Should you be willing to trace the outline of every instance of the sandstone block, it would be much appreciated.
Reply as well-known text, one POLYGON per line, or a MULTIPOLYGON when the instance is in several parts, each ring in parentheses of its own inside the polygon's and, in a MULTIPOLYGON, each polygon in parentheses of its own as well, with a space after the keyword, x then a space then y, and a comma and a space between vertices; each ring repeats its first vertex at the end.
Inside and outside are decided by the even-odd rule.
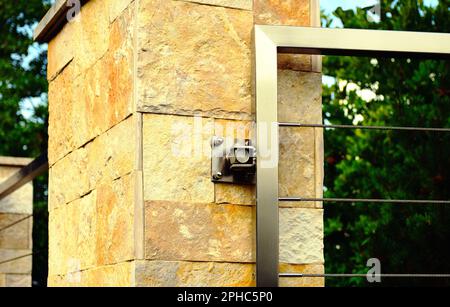
POLYGON ((134 169, 135 153, 134 122, 133 117, 129 117, 92 141, 85 146, 72 152, 61 160, 54 164, 50 170, 49 193, 49 209, 52 210, 57 207, 75 200, 96 188, 101 183, 110 182, 120 177, 129 173, 134 169))
POLYGON ((132 113, 134 109, 133 100, 133 33, 132 29, 133 25, 132 9, 128 9, 110 26, 108 52, 99 60, 88 69, 86 70, 84 75, 77 79, 75 83, 76 89, 75 93, 79 93, 74 103, 73 110, 74 117, 71 124, 78 130, 74 130, 75 145, 78 147, 84 144, 88 141, 101 134, 120 122, 132 113))
POLYGON ((254 0, 253 6, 254 10, 255 24, 264 25, 279 25, 302 26, 310 26, 310 0, 254 0))
MULTIPOLYGON (((70 63, 54 80, 49 83, 49 136, 48 153, 49 165, 52 165, 76 147, 74 138, 82 131, 83 126, 78 122, 85 117, 78 114, 73 114, 73 109, 80 102, 75 100, 75 89, 76 77, 73 63, 70 63), (72 123, 73 119, 81 118, 79 119, 72 123), (80 129, 74 131, 74 128, 80 129)), ((62 49, 63 47, 58 47, 62 49)))
POLYGON ((211 287, 247 287, 254 286, 254 269, 252 264, 232 263, 207 262, 155 261, 138 261, 136 265, 136 286, 153 287, 202 287, 206 286, 211 287))
MULTIPOLYGON (((280 128, 279 134, 280 140, 279 173, 279 195, 282 197, 315 197, 315 155, 314 132, 314 128, 280 128)), ((300 206, 309 205, 304 203, 292 204, 282 203, 283 206, 300 206)))
POLYGON ((89 190, 95 189, 100 183, 109 183, 114 180, 128 174, 134 170, 135 164, 136 143, 135 128, 135 118, 132 115, 125 120, 116 125, 105 133, 96 138, 94 141, 86 146, 87 158, 87 166, 89 177, 89 190))
POLYGON ((138 101, 140 109, 147 112, 189 115, 198 114, 223 118, 251 119, 251 36, 253 25, 252 12, 207 5, 202 5, 181 1, 148 0, 142 2, 139 11, 139 40, 141 45, 138 62, 138 101))
POLYGON ((299 122, 305 124, 322 124, 322 87, 321 74, 317 73, 303 72, 284 70, 278 70, 279 81, 278 84, 278 118, 280 122, 299 122))
POLYGON ((9 287, 31 287, 32 285, 32 280, 31 275, 19 274, 7 274, 6 277, 6 286, 9 287))
POLYGON ((51 211, 60 206, 75 200, 86 194, 89 190, 89 171, 87 167, 87 151, 84 147, 72 152, 52 166, 49 171, 49 195, 48 202, 49 210, 51 211))
POLYGON ((94 268, 81 272, 75 272, 71 274, 63 275, 49 275, 48 282, 48 287, 129 287, 134 285, 134 273, 135 267, 134 262, 126 262, 122 263, 94 268))
POLYGON ((109 36, 106 34, 110 32, 109 7, 109 1, 99 0, 91 0, 82 5, 78 20, 73 21, 76 28, 76 34, 72 38, 74 42, 75 57, 74 60, 79 72, 82 73, 96 62, 107 52, 109 44, 109 36))
POLYGON ((96 190, 81 198, 71 203, 50 211, 49 218, 49 275, 63 274, 76 272, 96 264, 96 255, 95 251, 96 241, 96 226, 98 217, 96 214, 96 190))
POLYGON ((214 185, 211 181, 210 174, 210 163, 211 152, 210 141, 213 134, 213 121, 209 119, 178 116, 156 115, 145 114, 143 118, 143 144, 144 196, 145 200, 165 200, 209 203, 214 201, 214 185))
MULTIPOLYGON (((135 175, 131 174, 116 180, 111 183, 102 184, 97 190, 96 210, 95 214, 97 215, 95 243, 95 256, 97 265, 114 264, 134 259, 134 195, 135 175)), ((94 237, 86 237, 85 240, 94 240, 94 237)))
POLYGON ((5 287, 6 285, 6 275, 4 274, 0 274, 0 287, 5 287))
POLYGON ((108 42, 108 52, 79 76, 76 63, 70 63, 54 81, 50 82, 49 89, 49 160, 51 165, 70 152, 82 146, 120 122, 132 113, 134 109, 132 94, 133 90, 133 20, 132 10, 128 9, 111 25, 108 42))
POLYGON ((293 208, 280 208, 280 262, 291 264, 316 264, 324 262, 323 249, 323 210, 319 209, 293 208))
MULTIPOLYGON (((280 162, 279 167, 280 195, 284 196, 321 197, 323 180, 323 129, 315 128, 280 128, 280 162)), ((279 70, 278 95, 278 117, 280 122, 293 122, 309 124, 322 124, 321 87, 321 74, 316 73, 279 70)), ((284 202, 280 205, 287 207, 321 207, 320 203, 309 202, 299 203, 288 203, 284 202)))
POLYGON ((312 67, 312 56, 308 55, 300 54, 278 54, 277 58, 278 68, 282 70, 304 71, 308 72, 311 71, 312 67))
POLYGON ((110 23, 114 22, 116 19, 118 17, 128 8, 133 1, 134 0, 108 0, 109 16, 110 23))
POLYGON ((239 9, 248 10, 252 10, 253 4, 253 0, 177 0, 180 1, 191 2, 195 3, 211 5, 216 6, 226 7, 239 9))
MULTIPOLYGON (((0 249, 26 249, 31 248, 30 235, 30 225, 31 227, 30 219, 26 219, 0 232, 0 249)), ((0 213, 0 230, 29 216, 28 215, 18 214, 8 214, 0 213)))
POLYGON ((0 212, 6 213, 19 214, 32 214, 33 188, 32 182, 25 185, 18 190, 4 198, 5 199, 0 200, 0 212))
POLYGON ((97 189, 80 199, 56 209, 50 213, 49 224, 49 271, 49 275, 54 275, 71 273, 97 266, 119 263, 133 259, 134 253, 134 176, 131 174, 112 182, 100 185, 97 189))
POLYGON ((253 241, 254 243, 253 220, 254 212, 252 207, 245 206, 164 202, 151 201, 146 203, 145 215, 146 219, 146 228, 145 243, 146 259, 170 260, 207 261, 248 262, 254 261, 253 241))
POLYGON ((77 29, 75 23, 68 23, 61 29, 60 33, 51 40, 48 45, 48 55, 47 74, 47 78, 50 82, 54 80, 60 73, 74 58, 76 52, 74 43, 74 37, 76 37, 76 33, 77 29))
MULTIPOLYGON (((147 287, 202 287, 206 286, 213 287, 255 287, 255 264, 211 262, 162 261, 136 261, 136 286, 147 287)), ((324 287, 324 278, 280 278, 280 286, 285 287, 324 287)), ((320 264, 306 265, 298 265, 280 264, 280 272, 287 273, 324 274, 324 266, 320 264)))
MULTIPOLYGON (((27 256, 13 261, 7 262, 3 264, 0 264, 0 274, 4 273, 21 274, 31 274, 32 264, 32 260, 31 256, 27 256)), ((6 249, 5 249, 0 249, 0 262, 9 260, 26 255, 30 254, 31 250, 6 249)))

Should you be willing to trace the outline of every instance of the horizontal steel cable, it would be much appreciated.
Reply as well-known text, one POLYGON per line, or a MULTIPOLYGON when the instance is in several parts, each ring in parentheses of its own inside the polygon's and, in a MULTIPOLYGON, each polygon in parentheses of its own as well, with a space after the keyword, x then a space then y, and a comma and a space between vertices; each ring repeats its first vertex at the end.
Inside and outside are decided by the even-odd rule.
POLYGON ((370 199, 348 198, 311 198, 289 197, 282 197, 277 200, 284 202, 351 202, 374 203, 385 203, 408 204, 450 204, 450 201, 444 200, 413 200, 391 199, 370 199))
POLYGON ((295 127, 318 128, 323 128, 328 129, 326 128, 347 129, 354 129, 377 130, 394 130, 407 131, 430 132, 450 132, 450 128, 436 128, 414 127, 409 127, 387 126, 369 126, 347 125, 338 125, 328 124, 330 125, 322 124, 306 124, 296 123, 284 122, 280 122, 278 125, 281 127, 295 127))
POLYGON ((1 232, 14 226, 15 225, 16 225, 23 221, 28 219, 34 215, 29 215, 16 221, 0 229, 0 233, 1 232))
POLYGON ((298 278, 296 277, 309 278, 307 277, 314 278, 326 277, 335 278, 350 278, 354 277, 361 278, 366 278, 367 276, 371 277, 392 278, 450 278, 450 274, 312 274, 290 273, 281 273, 278 277, 291 278, 298 278))

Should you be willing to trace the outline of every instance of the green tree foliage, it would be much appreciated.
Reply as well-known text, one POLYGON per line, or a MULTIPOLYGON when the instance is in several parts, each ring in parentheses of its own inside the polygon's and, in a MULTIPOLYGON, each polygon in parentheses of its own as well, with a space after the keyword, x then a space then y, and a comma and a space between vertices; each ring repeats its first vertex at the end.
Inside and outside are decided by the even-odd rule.
MULTIPOLYGON (((450 200, 450 137, 448 133, 351 130, 326 130, 325 135, 325 184, 327 197, 414 199, 427 199, 450 200)), ((383 273, 450 273, 450 208, 439 205, 352 204, 328 204, 325 210, 325 239, 326 270, 330 273, 367 273, 366 262, 369 258, 380 258, 383 273)), ((325 120, 334 124, 354 124, 363 118, 361 125, 417 126, 430 127, 450 127, 450 66, 448 61, 400 58, 326 57, 324 64, 324 74, 338 78, 338 83, 324 87, 324 108, 325 120), (361 90, 372 90, 377 96, 369 102, 361 98, 361 90)), ((368 21, 366 9, 348 10, 337 9, 333 14, 341 20, 345 28, 355 28, 436 32, 450 32, 450 0, 440 0, 438 7, 426 7, 421 0, 382 0, 381 22, 368 21)), ((434 279, 429 280, 417 279, 385 279, 381 285, 450 285, 450 280, 434 279)), ((364 279, 330 279, 326 280, 328 286, 368 285, 364 279)))
MULTIPOLYGON (((49 7, 49 1, 37 0, 18 1, 0 0, 0 106, 0 155, 36 157, 46 150, 47 144, 47 115, 46 94, 47 90, 46 73, 46 53, 42 46, 33 43, 32 36, 32 27, 42 18, 49 7)), ((35 180, 34 189, 34 226, 33 233, 34 245, 33 276, 35 284, 45 285, 47 270, 47 229, 46 225, 47 215, 47 179, 45 175, 35 180)))

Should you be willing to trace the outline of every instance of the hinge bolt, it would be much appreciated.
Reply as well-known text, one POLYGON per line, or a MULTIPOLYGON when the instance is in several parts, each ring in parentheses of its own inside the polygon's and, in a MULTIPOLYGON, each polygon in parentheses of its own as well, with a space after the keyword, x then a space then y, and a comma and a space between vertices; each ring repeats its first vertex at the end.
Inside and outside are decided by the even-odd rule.
POLYGON ((213 176, 215 180, 218 180, 222 178, 223 176, 224 175, 220 172, 218 172, 213 176))
POLYGON ((224 139, 220 137, 216 138, 214 138, 213 143, 214 146, 220 146, 222 143, 223 145, 224 139))

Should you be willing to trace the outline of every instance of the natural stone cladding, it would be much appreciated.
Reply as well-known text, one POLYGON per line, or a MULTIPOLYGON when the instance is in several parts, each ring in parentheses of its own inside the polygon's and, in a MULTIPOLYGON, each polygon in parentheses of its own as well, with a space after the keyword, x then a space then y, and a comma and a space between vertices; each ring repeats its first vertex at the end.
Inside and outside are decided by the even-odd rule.
MULTIPOLYGON (((210 179, 211 137, 215 135, 229 138, 254 136, 252 65, 252 32, 255 24, 311 26, 314 12, 309 0, 89 0, 83 6, 78 20, 66 24, 50 42, 48 50, 49 110, 49 158, 50 166, 49 199, 49 286, 255 286, 255 187, 250 185, 214 184, 210 179)), ((323 273, 323 211, 321 203, 280 203, 280 272, 323 273)), ((323 131, 310 128, 282 129, 280 133, 279 194, 283 196, 321 197, 323 178, 323 131)), ((279 72, 279 120, 321 124, 321 77, 311 56, 283 54, 278 56, 279 72)), ((281 286, 324 286, 324 278, 293 278, 280 280, 281 286)), ((0 273, 0 285, 6 280, 0 273)))

